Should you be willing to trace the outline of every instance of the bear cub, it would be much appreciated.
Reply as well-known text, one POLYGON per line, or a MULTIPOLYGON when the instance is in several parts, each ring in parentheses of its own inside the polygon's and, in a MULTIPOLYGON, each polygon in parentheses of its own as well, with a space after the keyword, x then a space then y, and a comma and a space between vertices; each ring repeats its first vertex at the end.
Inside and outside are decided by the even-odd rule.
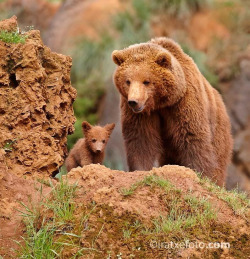
POLYGON ((71 150, 65 162, 66 167, 68 172, 72 169, 81 166, 81 167, 85 165, 92 164, 102 163, 104 158, 104 152, 106 145, 115 126, 115 123, 105 125, 104 127, 98 126, 94 126, 90 125, 86 120, 82 124, 82 128, 85 138, 80 138, 71 150))

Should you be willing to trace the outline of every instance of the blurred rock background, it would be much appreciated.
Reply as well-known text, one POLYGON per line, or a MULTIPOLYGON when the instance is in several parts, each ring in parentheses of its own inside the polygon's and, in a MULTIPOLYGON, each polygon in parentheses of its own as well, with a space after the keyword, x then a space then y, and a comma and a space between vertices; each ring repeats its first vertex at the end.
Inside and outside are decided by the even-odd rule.
POLYGON ((208 80, 222 95, 227 107, 232 123, 232 130, 235 142, 233 160, 228 172, 227 188, 231 189, 237 187, 250 193, 250 32, 250 1, 245 0, 120 0, 6 0, 0 0, 0 18, 4 19, 16 14, 21 30, 29 30, 30 26, 40 30, 44 42, 54 51, 73 56, 73 64, 71 77, 73 86, 77 89, 78 95, 74 105, 75 113, 77 119, 75 133, 68 138, 68 145, 70 149, 77 139, 82 136, 81 127, 82 120, 87 120, 91 123, 98 123, 103 124, 115 121, 117 125, 108 146, 106 157, 106 165, 114 169, 127 169, 120 124, 119 107, 119 96, 112 82, 112 75, 115 68, 110 57, 113 50, 122 48, 134 43, 146 41, 155 36, 165 36, 170 37, 179 42, 186 53, 193 57, 201 71, 208 80))

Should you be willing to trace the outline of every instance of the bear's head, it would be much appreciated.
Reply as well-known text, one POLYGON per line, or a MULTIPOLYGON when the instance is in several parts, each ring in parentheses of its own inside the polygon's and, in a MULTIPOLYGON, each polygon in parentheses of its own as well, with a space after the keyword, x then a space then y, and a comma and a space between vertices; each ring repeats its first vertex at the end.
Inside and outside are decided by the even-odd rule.
POLYGON ((104 127, 98 126, 93 126, 86 121, 85 120, 82 124, 82 129, 85 136, 85 140, 88 147, 93 153, 103 153, 107 143, 113 130, 115 126, 115 124, 114 123, 105 125, 104 127))
POLYGON ((123 50, 117 50, 113 51, 112 56, 114 63, 118 66, 114 74, 114 82, 119 91, 124 98, 131 109, 136 113, 145 112, 149 113, 154 110, 160 109, 169 106, 171 106, 180 100, 183 96, 186 90, 185 77, 181 65, 170 52, 157 44, 149 43, 142 43, 133 45, 123 50))

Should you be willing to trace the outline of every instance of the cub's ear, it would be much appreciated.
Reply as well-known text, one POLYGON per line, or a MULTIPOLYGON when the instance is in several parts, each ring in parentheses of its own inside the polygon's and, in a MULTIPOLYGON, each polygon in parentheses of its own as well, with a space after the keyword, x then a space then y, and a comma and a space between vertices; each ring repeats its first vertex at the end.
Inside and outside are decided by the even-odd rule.
POLYGON ((88 132, 92 127, 87 121, 83 121, 82 124, 82 128, 84 133, 88 132))
POLYGON ((166 53, 162 52, 163 53, 159 53, 156 58, 156 63, 161 66, 165 68, 171 68, 171 56, 166 53))
POLYGON ((109 136, 111 134, 115 126, 115 123, 113 123, 105 125, 105 129, 109 132, 109 136))
POLYGON ((114 63, 119 66, 124 62, 124 58, 121 51, 115 50, 112 52, 112 58, 114 63))

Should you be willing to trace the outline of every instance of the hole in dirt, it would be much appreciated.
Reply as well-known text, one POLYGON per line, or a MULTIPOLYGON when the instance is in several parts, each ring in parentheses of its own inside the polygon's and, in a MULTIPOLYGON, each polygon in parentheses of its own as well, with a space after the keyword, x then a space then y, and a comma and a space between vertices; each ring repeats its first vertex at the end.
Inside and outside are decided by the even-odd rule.
POLYGON ((57 133, 56 133, 51 136, 56 139, 61 139, 61 135, 60 135, 57 133))
POLYGON ((54 117, 54 115, 48 112, 46 114, 46 118, 49 120, 54 117))
POLYGON ((0 114, 2 115, 6 113, 4 109, 2 108, 0 108, 0 114))
POLYGON ((61 104, 60 102, 60 106, 62 109, 66 109, 67 105, 67 102, 62 102, 61 104))
POLYGON ((11 132, 13 129, 13 125, 7 125, 7 127, 11 132))
POLYGON ((52 145, 51 140, 48 138, 44 138, 43 140, 45 145, 50 146, 52 145))
POLYGON ((17 88, 19 84, 17 80, 16 79, 16 75, 14 74, 10 74, 9 78, 10 82, 10 87, 15 88, 17 88))

